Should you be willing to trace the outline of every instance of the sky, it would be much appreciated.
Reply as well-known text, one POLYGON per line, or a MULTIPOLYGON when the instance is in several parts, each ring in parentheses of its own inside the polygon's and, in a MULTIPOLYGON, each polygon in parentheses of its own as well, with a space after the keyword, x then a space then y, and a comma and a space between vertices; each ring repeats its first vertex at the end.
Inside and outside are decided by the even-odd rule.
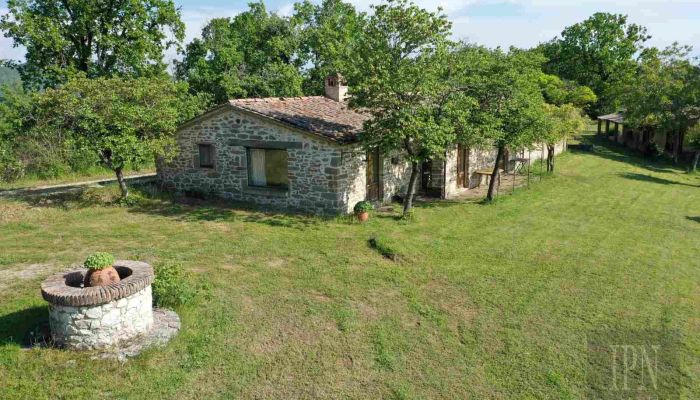
MULTIPOLYGON (((676 41, 695 47, 694 55, 700 56, 700 0, 619 0, 611 1, 589 0, 465 0, 455 1, 433 0, 415 0, 420 6, 432 10, 441 6, 453 24, 454 38, 493 47, 499 46, 507 48, 512 45, 524 48, 531 47, 557 36, 565 27, 585 19, 592 14, 600 11, 627 14, 631 22, 646 26, 652 38, 647 45, 664 47, 676 41)), ((197 37, 208 20, 218 17, 233 16, 246 9, 249 1, 213 0, 174 0, 181 9, 182 18, 187 27, 185 43, 197 37)), ((24 52, 22 48, 12 48, 12 40, 2 37, 0 41, 0 59, 22 60, 24 52)), ((288 16, 293 10, 293 0, 265 0, 268 9, 288 16)), ((369 11, 369 6, 380 0, 349 0, 360 10, 369 11)), ((0 15, 7 13, 6 0, 0 0, 0 15)), ((166 56, 170 60, 176 55, 172 52, 166 56)))

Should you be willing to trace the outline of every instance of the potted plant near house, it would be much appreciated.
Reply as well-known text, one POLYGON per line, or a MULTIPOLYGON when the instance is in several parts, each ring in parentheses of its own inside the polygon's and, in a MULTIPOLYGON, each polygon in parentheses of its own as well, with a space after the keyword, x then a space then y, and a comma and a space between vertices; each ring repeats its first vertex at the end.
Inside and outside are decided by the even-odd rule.
POLYGON ((354 207, 354 212, 359 222, 363 222, 367 221, 369 217, 369 212, 373 210, 374 206, 370 202, 366 201, 359 201, 354 207))
POLYGON ((120 277, 113 265, 116 259, 111 254, 104 252, 97 252, 92 254, 85 260, 84 265, 88 270, 84 282, 84 286, 105 286, 114 283, 120 282, 120 277))

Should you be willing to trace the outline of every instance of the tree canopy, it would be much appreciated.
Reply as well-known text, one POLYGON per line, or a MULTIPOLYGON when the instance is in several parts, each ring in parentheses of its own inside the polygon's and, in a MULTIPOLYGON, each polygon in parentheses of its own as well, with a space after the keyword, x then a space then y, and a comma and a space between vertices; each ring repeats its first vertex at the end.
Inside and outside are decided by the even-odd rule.
POLYGON ((325 0, 318 4, 313 4, 308 0, 295 4, 295 13, 292 19, 298 27, 300 34, 300 56, 305 65, 309 65, 304 72, 304 94, 322 94, 324 78, 331 74, 338 72, 342 73, 348 81, 349 86, 355 86, 357 82, 358 66, 355 62, 360 43, 366 24, 366 14, 357 12, 353 5, 339 0, 325 0))
POLYGON ((361 138, 366 148, 378 148, 384 153, 401 153, 411 164, 411 176, 404 203, 404 215, 410 211, 421 161, 433 158, 442 158, 447 145, 454 140, 454 130, 441 115, 441 101, 449 88, 445 79, 444 70, 451 24, 441 12, 429 12, 405 0, 391 0, 373 7, 374 13, 369 19, 359 46, 358 61, 363 67, 359 84, 353 91, 351 106, 363 108, 371 114, 371 119, 365 123, 361 138))
POLYGON ((22 46, 26 48, 25 62, 17 66, 25 86, 34 88, 51 87, 66 80, 79 71, 90 77, 115 76, 152 76, 164 73, 166 66, 163 60, 165 50, 178 44, 184 37, 184 25, 180 19, 180 13, 171 0, 7 0, 8 13, 0 17, 0 30, 5 31, 5 36, 14 39, 14 46, 22 46))
POLYGON ((645 42, 650 38, 645 27, 628 22, 627 15, 604 13, 596 13, 584 21, 565 28, 560 38, 556 38, 543 46, 543 51, 549 60, 545 70, 562 78, 574 81, 581 85, 590 87, 599 97, 598 102, 591 110, 595 114, 604 111, 611 111, 620 105, 619 96, 622 87, 630 80, 635 68, 635 57, 642 49, 645 42))
POLYGON ((249 9, 231 19, 219 18, 211 20, 203 29, 201 38, 195 39, 186 46, 183 60, 176 63, 176 76, 189 83, 193 92, 211 94, 217 104, 232 98, 281 96, 302 96, 302 76, 300 70, 303 61, 298 57, 299 47, 299 35, 291 20, 268 11, 263 2, 249 3, 249 9))
POLYGON ((647 49, 642 53, 635 77, 625 88, 625 93, 623 97, 626 107, 625 120, 631 126, 637 128, 648 127, 661 132, 673 132, 676 143, 674 147, 674 158, 677 160, 685 131, 700 117, 700 65, 688 57, 691 47, 674 44, 663 50, 652 48, 647 49))
POLYGON ((37 134, 45 133, 57 137, 68 137, 76 148, 90 152, 96 160, 114 171, 122 189, 122 197, 129 194, 122 175, 125 166, 138 167, 157 156, 167 156, 172 149, 174 134, 178 124, 200 112, 204 103, 203 98, 187 96, 187 87, 183 84, 176 84, 166 78, 156 79, 88 78, 78 75, 59 88, 36 94, 32 114, 25 119, 29 130, 37 134))

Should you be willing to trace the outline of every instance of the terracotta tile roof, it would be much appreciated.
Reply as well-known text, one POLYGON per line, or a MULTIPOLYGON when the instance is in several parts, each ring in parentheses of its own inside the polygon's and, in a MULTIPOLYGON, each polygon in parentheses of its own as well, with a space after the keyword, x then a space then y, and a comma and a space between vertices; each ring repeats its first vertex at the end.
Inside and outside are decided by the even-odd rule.
POLYGON ((357 141, 357 136, 363 126, 363 122, 370 117, 348 108, 346 103, 338 102, 322 96, 314 96, 312 97, 275 98, 238 99, 228 101, 232 106, 258 114, 293 126, 330 139, 340 143, 351 143, 357 141))

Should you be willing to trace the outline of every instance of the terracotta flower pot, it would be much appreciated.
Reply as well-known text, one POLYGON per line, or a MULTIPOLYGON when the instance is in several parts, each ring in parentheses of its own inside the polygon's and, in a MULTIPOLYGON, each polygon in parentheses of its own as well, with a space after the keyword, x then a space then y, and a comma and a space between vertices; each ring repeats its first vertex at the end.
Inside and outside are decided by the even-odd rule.
POLYGON ((356 214, 356 215, 359 222, 364 222, 368 220, 369 218, 369 213, 367 212, 363 212, 356 214))
POLYGON ((84 285, 87 287, 105 286, 114 283, 120 282, 120 278, 118 273, 113 266, 109 266, 98 270, 88 270, 88 271, 85 277, 84 285))

